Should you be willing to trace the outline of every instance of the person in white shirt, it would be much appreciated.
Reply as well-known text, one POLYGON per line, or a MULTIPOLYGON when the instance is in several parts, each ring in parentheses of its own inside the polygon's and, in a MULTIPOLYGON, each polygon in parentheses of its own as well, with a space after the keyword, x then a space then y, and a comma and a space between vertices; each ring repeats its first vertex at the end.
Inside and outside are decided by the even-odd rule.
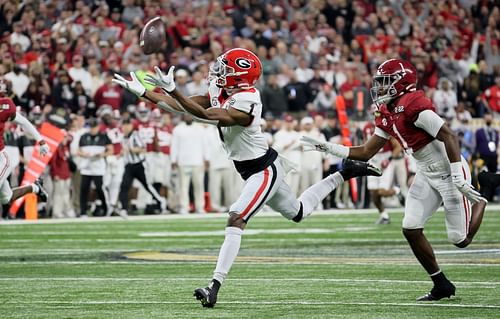
POLYGON ((193 117, 189 115, 184 115, 184 121, 174 128, 172 135, 171 155, 172 165, 173 168, 178 168, 180 195, 180 214, 187 214, 189 211, 189 183, 192 182, 193 186, 195 212, 199 213, 204 212, 204 171, 208 156, 207 151, 208 149, 205 136, 206 132, 203 126, 198 123, 193 123, 193 117))
POLYGON ((87 94, 90 95, 93 87, 92 78, 91 74, 87 70, 82 67, 83 63, 83 57, 80 55, 74 55, 72 61, 73 65, 69 68, 68 72, 73 82, 80 81, 87 94))
POLYGON ((297 81, 301 82, 306 83, 313 78, 314 74, 314 73, 313 69, 309 67, 308 62, 305 58, 299 59, 299 63, 298 67, 295 71, 295 73, 297 81))
MULTIPOLYGON (((302 152, 301 155, 300 182, 300 186, 299 188, 301 193, 311 186, 322 180, 324 155, 318 152, 302 152)), ((314 120, 310 117, 304 117, 300 122, 302 130, 300 131, 299 135, 306 136, 322 141, 326 141, 324 134, 317 130, 314 124, 314 120)))
POLYGON ((31 45, 31 41, 29 37, 28 37, 22 33, 22 23, 18 21, 13 24, 13 31, 11 35, 10 36, 10 44, 13 45, 17 43, 21 45, 23 51, 26 52, 30 46, 31 45))
POLYGON ((23 72, 19 66, 15 65, 12 71, 4 75, 4 79, 5 79, 11 82, 11 88, 13 93, 19 98, 21 98, 28 88, 30 81, 29 77, 23 72))
POLYGON ((192 96, 195 95, 201 95, 206 94, 207 90, 208 90, 208 86, 206 82, 203 78, 203 76, 201 72, 197 71, 193 73, 192 77, 192 81, 188 82, 186 86, 187 91, 188 95, 192 96))
POLYGON ((439 89, 434 92, 432 100, 436 108, 436 113, 443 117, 447 119, 453 119, 455 116, 455 108, 457 105, 457 95, 456 91, 452 87, 451 83, 447 78, 443 78, 439 80, 439 89))
MULTIPOLYGON (((283 126, 274 136, 274 141, 273 148, 290 161, 298 168, 301 166, 301 150, 300 139, 301 135, 295 129, 296 121, 291 115, 287 115, 284 120, 283 126)), ((299 194, 300 176, 300 172, 297 170, 292 170, 286 175, 285 180, 290 187, 294 195, 299 194)))
POLYGON ((212 125, 209 125, 205 127, 206 133, 206 142, 209 146, 208 151, 209 157, 209 186, 210 200, 212 211, 220 212, 226 210, 236 198, 234 193, 232 190, 234 186, 235 170, 233 165, 229 159, 221 141, 216 127, 212 125))

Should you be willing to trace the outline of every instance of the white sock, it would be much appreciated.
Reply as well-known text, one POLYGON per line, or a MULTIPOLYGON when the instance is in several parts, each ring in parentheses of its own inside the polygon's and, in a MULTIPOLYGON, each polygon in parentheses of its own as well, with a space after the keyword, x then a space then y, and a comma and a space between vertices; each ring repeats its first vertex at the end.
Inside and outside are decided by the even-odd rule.
POLYGON ((330 175, 319 182, 311 186, 307 189, 299 196, 298 200, 302 202, 303 210, 303 218, 308 217, 316 207, 320 204, 322 200, 336 188, 344 182, 342 175, 338 172, 330 175))
POLYGON ((380 217, 385 219, 389 219, 389 217, 388 213, 384 210, 384 211, 380 213, 380 217))
POLYGON ((216 266, 213 277, 222 284, 228 273, 238 254, 241 242, 241 235, 243 234, 243 230, 237 227, 226 227, 226 231, 225 238, 220 250, 216 266))
POLYGON ((32 193, 33 193, 37 194, 40 190, 38 186, 39 185, 34 184, 31 184, 32 189, 32 193))

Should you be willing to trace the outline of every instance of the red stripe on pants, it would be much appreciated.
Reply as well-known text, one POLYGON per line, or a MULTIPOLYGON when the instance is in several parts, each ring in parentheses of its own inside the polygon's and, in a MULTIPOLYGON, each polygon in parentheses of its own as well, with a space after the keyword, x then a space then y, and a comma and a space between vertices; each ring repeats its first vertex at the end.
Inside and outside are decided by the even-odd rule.
POLYGON ((265 169, 264 174, 264 178, 263 182, 257 191, 257 192, 249 204, 245 209, 240 215, 241 218, 243 218, 251 209, 255 204, 265 189, 269 179, 269 167, 265 169))
MULTIPOLYGON (((470 212, 469 203, 466 197, 464 196, 463 195, 463 199, 465 211, 465 219, 466 223, 465 225, 466 235, 468 234, 469 226, 469 218, 470 212)), ((467 177, 466 172, 463 166, 462 165, 462 169, 464 176, 465 181, 467 182, 467 177)))

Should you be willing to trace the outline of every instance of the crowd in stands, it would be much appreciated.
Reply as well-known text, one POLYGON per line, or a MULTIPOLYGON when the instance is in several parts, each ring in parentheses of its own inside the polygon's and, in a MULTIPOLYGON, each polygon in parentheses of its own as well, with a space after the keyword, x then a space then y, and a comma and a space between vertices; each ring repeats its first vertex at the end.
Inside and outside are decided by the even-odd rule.
MULTIPOLYGON (((353 142, 357 141, 358 122, 372 119, 370 90, 372 75, 380 63, 390 58, 399 57, 409 60, 417 69, 419 86, 434 103, 439 114, 450 122, 462 138, 463 153, 470 159, 480 156, 491 169, 497 167, 498 132, 493 129, 500 114, 500 8, 497 1, 477 0, 447 0, 427 1, 395 0, 311 0, 225 0, 221 1, 137 0, 45 0, 0 0, 0 77, 7 82, 11 96, 20 109, 37 125, 47 121, 67 131, 68 135, 50 168, 68 165, 60 177, 57 168, 46 172, 47 180, 70 179, 62 188, 71 189, 74 200, 71 206, 78 216, 80 180, 76 177, 81 169, 80 136, 98 122, 102 132, 108 135, 125 120, 135 121, 134 129, 148 128, 143 138, 152 140, 148 152, 160 152, 170 157, 176 127, 187 125, 186 119, 162 114, 151 104, 142 105, 138 98, 111 82, 114 73, 149 72, 157 65, 164 70, 175 64, 177 88, 187 95, 206 94, 206 79, 210 65, 215 58, 229 48, 244 47, 257 53, 263 65, 263 75, 259 83, 270 144, 284 152, 297 151, 290 157, 304 158, 299 146, 279 141, 315 128, 315 134, 323 133, 326 139, 340 141, 336 105, 338 95, 343 97, 351 125, 353 142), (139 34, 146 21, 160 15, 165 23, 167 36, 160 54, 144 55, 138 45, 139 34), (484 118, 492 124, 485 129, 486 143, 496 142, 494 149, 479 145, 483 141, 469 124, 484 118)), ((182 163, 168 157, 166 164, 176 173, 159 182, 150 176, 162 196, 169 197, 169 207, 177 211, 211 209, 210 205, 200 203, 199 192, 209 188, 210 176, 201 188, 199 173, 181 171, 182 163), (185 195, 178 194, 179 184, 181 174, 197 175, 197 182, 191 182, 196 194, 191 194, 194 207, 179 204, 174 208, 172 203, 186 201, 185 195), (170 196, 160 186, 169 187, 170 196)), ((18 150, 19 166, 11 180, 15 184, 30 156, 33 141, 11 125, 6 133, 7 145, 18 150)), ((220 159, 210 161, 211 149, 203 154, 202 172, 209 172, 220 159)), ((329 171, 335 160, 320 158, 321 171, 329 171)), ((215 199, 214 207, 228 205, 220 202, 232 198, 238 194, 225 194, 223 199, 215 199)), ((302 177, 290 183, 300 190, 302 177)), ((110 145, 118 143, 109 137, 110 145)))

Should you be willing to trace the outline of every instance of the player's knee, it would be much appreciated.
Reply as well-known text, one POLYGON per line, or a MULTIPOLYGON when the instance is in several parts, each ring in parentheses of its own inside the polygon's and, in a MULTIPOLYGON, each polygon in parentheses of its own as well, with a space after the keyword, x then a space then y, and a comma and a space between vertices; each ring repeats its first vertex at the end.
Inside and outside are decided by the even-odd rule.
POLYGON ((244 229, 246 225, 245 221, 241 218, 239 214, 235 212, 231 212, 229 215, 227 223, 228 228, 229 227, 236 227, 242 229, 244 229))
POLYGON ((10 192, 2 193, 0 195, 0 203, 3 205, 9 204, 11 202, 12 196, 13 194, 11 190, 10 192))
POLYGON ((421 228, 417 229, 413 229, 403 228, 402 231, 403 234, 408 241, 411 241, 416 239, 421 236, 422 236, 422 230, 421 228))
POLYGON ((448 240, 456 246, 460 248, 464 248, 468 246, 470 244, 470 240, 468 238, 464 238, 463 234, 462 234, 455 232, 449 232, 448 235, 448 240))
POLYGON ((467 238, 458 243, 454 243, 455 246, 459 248, 466 248, 472 241, 469 239, 467 238))

